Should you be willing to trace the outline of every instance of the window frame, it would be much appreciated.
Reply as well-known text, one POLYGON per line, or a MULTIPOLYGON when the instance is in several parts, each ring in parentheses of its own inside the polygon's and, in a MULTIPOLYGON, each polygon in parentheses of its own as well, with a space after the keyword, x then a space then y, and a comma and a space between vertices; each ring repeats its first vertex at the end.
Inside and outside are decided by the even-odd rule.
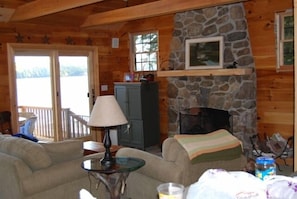
MULTIPOLYGON (((287 65, 284 64, 284 58, 283 60, 284 54, 284 52, 283 43, 288 42, 293 42, 294 45, 294 34, 293 37, 291 39, 287 39, 283 38, 284 36, 284 28, 285 30, 284 23, 284 18, 288 16, 292 16, 293 18, 293 13, 292 9, 288 9, 288 10, 280 12, 275 13, 275 21, 276 25, 275 29, 276 37, 276 52, 277 58, 276 71, 279 72, 289 72, 293 71, 294 61, 293 64, 287 65)), ((294 29, 294 23, 292 28, 294 29)), ((293 45, 293 49, 294 51, 294 47, 293 45)))
POLYGON ((158 70, 159 66, 159 46, 160 48, 159 41, 159 32, 156 30, 152 30, 150 31, 140 32, 130 33, 130 71, 133 72, 137 73, 148 72, 155 72, 158 70), (134 37, 138 35, 151 34, 151 33, 155 33, 157 36, 157 50, 155 51, 149 51, 138 53, 135 52, 136 46, 135 42, 134 37), (152 53, 156 53, 156 69, 152 70, 137 70, 136 65, 136 54, 152 53))

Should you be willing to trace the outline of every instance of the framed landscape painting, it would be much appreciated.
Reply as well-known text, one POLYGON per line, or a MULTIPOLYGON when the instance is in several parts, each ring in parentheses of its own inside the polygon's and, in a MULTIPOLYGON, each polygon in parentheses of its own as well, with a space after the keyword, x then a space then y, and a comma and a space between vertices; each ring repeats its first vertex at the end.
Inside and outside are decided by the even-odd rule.
POLYGON ((185 53, 185 67, 187 70, 194 69, 210 69, 223 68, 223 36, 216 36, 218 37, 202 38, 192 39, 186 40, 185 53))

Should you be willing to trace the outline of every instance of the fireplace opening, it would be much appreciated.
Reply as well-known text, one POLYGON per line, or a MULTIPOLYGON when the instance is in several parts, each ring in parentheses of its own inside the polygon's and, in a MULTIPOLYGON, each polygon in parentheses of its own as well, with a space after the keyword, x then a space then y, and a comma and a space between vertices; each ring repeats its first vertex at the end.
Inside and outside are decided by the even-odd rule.
POLYGON ((180 134, 206 134, 214 131, 220 129, 225 129, 232 133, 232 117, 229 113, 228 111, 217 109, 201 107, 196 107, 198 108, 192 108, 183 110, 179 114, 180 130, 180 134))

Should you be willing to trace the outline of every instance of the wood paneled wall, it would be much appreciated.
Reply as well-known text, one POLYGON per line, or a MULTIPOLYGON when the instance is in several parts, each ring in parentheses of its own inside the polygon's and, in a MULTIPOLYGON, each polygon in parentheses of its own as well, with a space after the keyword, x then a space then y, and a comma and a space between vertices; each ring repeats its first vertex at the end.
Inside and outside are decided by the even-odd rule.
POLYGON ((257 81, 257 104, 258 126, 258 132, 263 138, 264 134, 269 135, 278 132, 286 138, 293 135, 293 130, 294 124, 293 120, 294 100, 294 76, 293 72, 276 72, 276 61, 274 25, 275 12, 282 11, 293 8, 292 1, 290 0, 257 0, 255 1, 251 1, 245 2, 245 6, 248 25, 252 49, 256 67, 257 81))
MULTIPOLYGON (((126 23, 115 24, 103 26, 96 29, 85 30, 81 30, 77 28, 45 26, 24 24, 10 24, 0 23, 0 110, 9 110, 10 106, 8 78, 6 43, 10 42, 13 43, 17 42, 17 32, 21 35, 24 43, 43 43, 46 35, 49 39, 49 43, 54 44, 66 44, 66 39, 70 37, 73 41, 73 45, 82 45, 91 44, 98 47, 99 56, 100 80, 100 85, 108 85, 108 91, 101 92, 101 94, 113 94, 113 82, 122 81, 124 72, 130 71, 129 60, 129 33, 155 30, 159 30, 160 53, 159 55, 161 62, 165 62, 168 58, 170 50, 170 44, 172 36, 174 15, 165 16, 133 21, 126 23), (114 37, 119 38, 119 48, 111 48, 111 40, 114 37)), ((266 134, 270 135, 276 132, 280 132, 283 136, 287 137, 293 135, 293 104, 294 100, 293 79, 293 73, 276 73, 275 41, 274 36, 274 12, 290 8, 292 8, 292 0, 255 0, 245 2, 248 25, 257 74, 257 96, 258 122, 258 130, 260 134, 266 134)), ((163 141, 167 136, 168 129, 167 102, 167 78, 155 78, 159 81, 160 109, 161 137, 163 141)))
MULTIPOLYGON (((39 26, 26 24, 8 24, 0 23, 0 42, 1 46, 0 59, 0 111, 10 109, 9 84, 8 78, 7 55, 6 43, 15 43, 19 42, 24 43, 29 43, 40 44, 45 43, 45 37, 47 37, 49 44, 67 44, 67 40, 70 45, 90 45, 98 47, 100 73, 99 77, 100 81, 100 85, 108 85, 108 91, 101 91, 100 95, 113 94, 114 81, 115 82, 123 81, 123 74, 130 71, 129 58, 129 47, 130 43, 129 38, 129 33, 142 32, 142 31, 157 30, 159 31, 160 52, 159 56, 162 62, 164 60, 168 60, 171 39, 173 27, 173 15, 167 15, 167 16, 152 18, 124 23, 103 26, 97 29, 84 30, 68 27, 39 26), (119 38, 119 48, 111 48, 111 42, 113 37, 119 38)), ((156 81, 160 81, 159 88, 160 97, 161 137, 163 141, 167 136, 167 79, 165 78, 158 78, 155 76, 156 81)))
MULTIPOLYGON (((112 26, 112 33, 111 37, 119 38, 119 48, 110 48, 110 54, 103 54, 99 55, 100 75, 100 84, 103 85, 103 84, 108 85, 109 89, 108 92, 101 92, 102 94, 109 93, 113 93, 113 82, 119 81, 123 81, 123 72, 130 72, 130 62, 129 57, 130 43, 129 34, 132 33, 142 32, 154 30, 157 30, 159 34, 159 53, 160 63, 166 64, 166 60, 169 60, 170 44, 173 32, 173 15, 166 15, 166 16, 150 18, 142 20, 130 21, 132 22, 112 26)), ((167 98, 167 78, 157 78, 155 73, 155 81, 159 81, 159 100, 161 135, 161 139, 162 141, 168 137, 168 116, 167 105, 168 107, 167 98)), ((108 45, 111 46, 111 43, 108 45)))

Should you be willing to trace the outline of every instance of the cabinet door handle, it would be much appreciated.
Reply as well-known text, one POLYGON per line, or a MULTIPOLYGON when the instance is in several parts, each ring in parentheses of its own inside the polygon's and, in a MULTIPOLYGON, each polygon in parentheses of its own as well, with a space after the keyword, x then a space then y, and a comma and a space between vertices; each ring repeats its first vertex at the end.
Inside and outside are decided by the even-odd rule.
POLYGON ((130 124, 127 124, 127 130, 128 134, 130 134, 130 130, 131 126, 130 124))
POLYGON ((126 128, 123 132, 124 133, 128 133, 129 135, 131 126, 132 125, 128 124, 127 123, 126 128))

